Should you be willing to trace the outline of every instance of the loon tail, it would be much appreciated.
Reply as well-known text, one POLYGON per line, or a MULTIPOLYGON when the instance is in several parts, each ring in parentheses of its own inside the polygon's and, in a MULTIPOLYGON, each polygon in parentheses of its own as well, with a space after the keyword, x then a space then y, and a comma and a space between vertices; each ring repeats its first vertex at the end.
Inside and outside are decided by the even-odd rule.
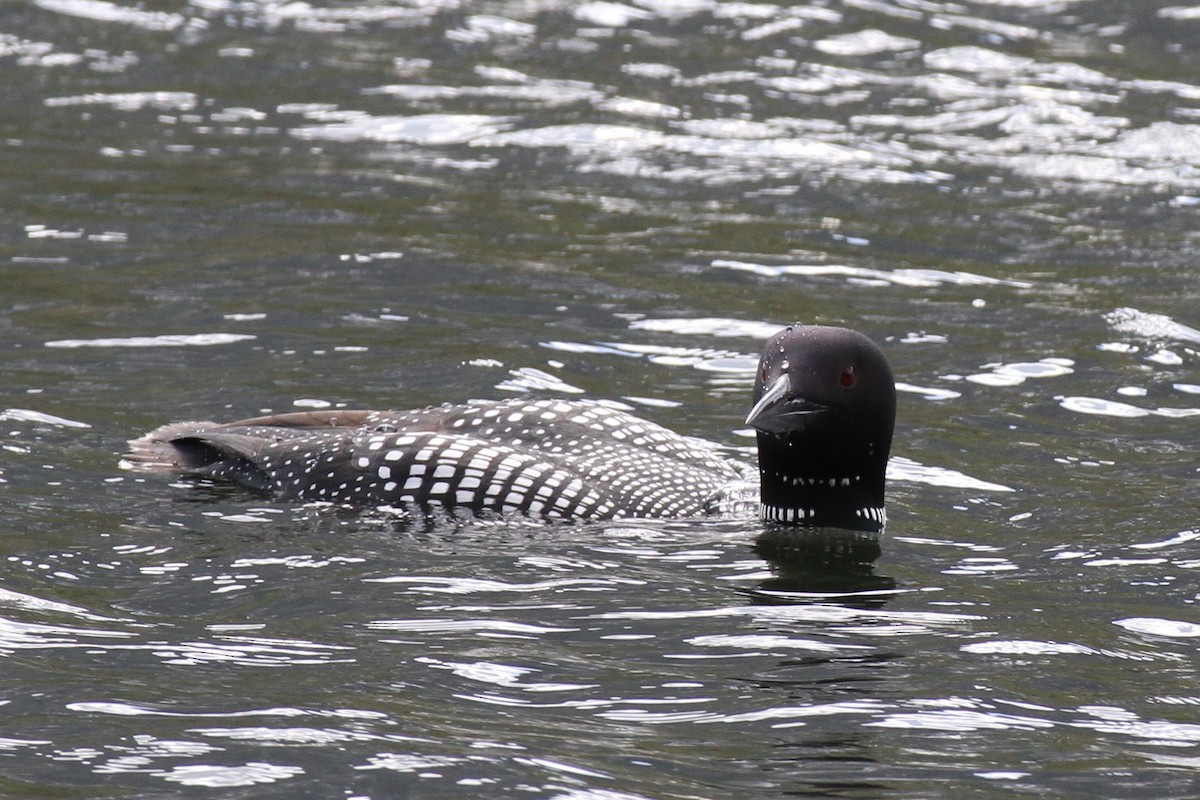
POLYGON ((333 411, 293 412, 252 418, 229 423, 202 421, 181 422, 164 425, 128 443, 129 451, 122 457, 121 466, 127 469, 147 471, 203 471, 219 466, 220 462, 232 459, 257 459, 265 445, 316 430, 356 429, 377 412, 352 411, 333 411))
POLYGON ((265 443, 262 439, 250 435, 213 431, 214 423, 196 422, 183 422, 163 426, 129 443, 129 450, 120 461, 123 468, 140 471, 178 471, 199 474, 219 474, 243 486, 264 490, 270 487, 270 478, 256 465, 256 457, 265 443))
POLYGON ((164 425, 138 438, 128 441, 128 451, 122 456, 121 463, 122 468, 145 471, 190 471, 210 464, 217 457, 215 453, 205 453, 205 448, 185 443, 201 443, 204 432, 214 427, 214 423, 189 421, 164 425))

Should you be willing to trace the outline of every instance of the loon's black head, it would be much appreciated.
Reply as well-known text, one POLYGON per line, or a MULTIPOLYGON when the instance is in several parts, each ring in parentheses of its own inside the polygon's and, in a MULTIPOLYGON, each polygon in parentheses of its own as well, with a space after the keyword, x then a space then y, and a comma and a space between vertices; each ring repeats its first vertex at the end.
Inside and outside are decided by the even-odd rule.
POLYGON ((884 480, 893 431, 896 404, 895 385, 890 368, 880 349, 863 334, 843 328, 795 324, 780 332, 768 342, 761 357, 755 385, 754 404, 746 422, 757 430, 761 491, 761 513, 763 520, 838 527, 879 528, 883 525, 884 480))

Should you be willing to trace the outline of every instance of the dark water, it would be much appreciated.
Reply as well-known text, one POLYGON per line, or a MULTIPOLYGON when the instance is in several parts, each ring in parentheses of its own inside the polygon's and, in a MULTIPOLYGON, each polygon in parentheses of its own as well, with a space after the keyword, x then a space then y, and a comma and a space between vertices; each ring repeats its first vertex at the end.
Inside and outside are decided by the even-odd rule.
POLYGON ((1200 226, 1200 11, 1171 3, 873 0, 796 5, 678 0, 573 3, 279 2, 272 0, 13 0, 0 6, 0 509, 1 795, 17 797, 516 797, 609 800, 728 797, 1196 797, 1200 773, 1197 473, 1200 423, 1196 246, 1200 226), (324 406, 399 407, 525 392, 619 402, 675 429, 741 448, 754 355, 777 325, 794 320, 853 325, 882 343, 902 384, 887 534, 881 541, 761 542, 750 520, 415 529, 378 515, 274 504, 257 495, 120 471, 124 440, 162 422, 324 406))

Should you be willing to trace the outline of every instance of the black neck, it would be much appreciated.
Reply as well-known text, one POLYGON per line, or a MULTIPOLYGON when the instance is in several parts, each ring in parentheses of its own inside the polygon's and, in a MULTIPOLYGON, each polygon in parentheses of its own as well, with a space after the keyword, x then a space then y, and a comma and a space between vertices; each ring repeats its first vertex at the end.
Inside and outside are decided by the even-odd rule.
POLYGON ((760 480, 760 515, 763 520, 790 524, 872 530, 882 529, 884 521, 884 478, 888 454, 867 441, 826 443, 813 440, 811 433, 801 441, 799 437, 779 436, 759 432, 758 437, 760 480))

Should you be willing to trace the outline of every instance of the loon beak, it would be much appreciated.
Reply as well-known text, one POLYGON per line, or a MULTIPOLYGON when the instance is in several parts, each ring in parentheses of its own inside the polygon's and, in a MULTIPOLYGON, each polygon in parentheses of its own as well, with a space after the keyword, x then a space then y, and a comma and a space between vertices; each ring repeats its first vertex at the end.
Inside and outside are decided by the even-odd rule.
POLYGON ((791 391, 789 376, 783 373, 770 385, 750 411, 744 423, 764 433, 780 434, 796 430, 801 426, 798 418, 826 410, 827 407, 801 397, 789 396, 791 391))

